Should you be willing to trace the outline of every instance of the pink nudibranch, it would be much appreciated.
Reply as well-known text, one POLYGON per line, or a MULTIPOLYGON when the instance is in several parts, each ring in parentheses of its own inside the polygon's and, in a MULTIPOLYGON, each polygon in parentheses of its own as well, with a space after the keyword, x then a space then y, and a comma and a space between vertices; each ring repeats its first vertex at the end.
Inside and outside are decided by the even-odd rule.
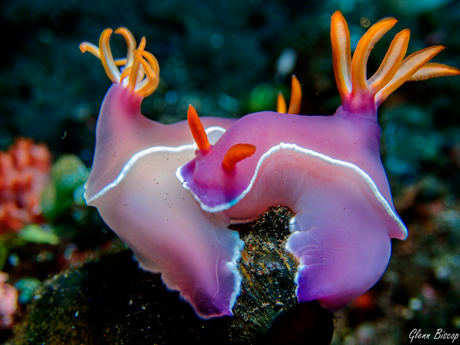
MULTIPOLYGON (((146 43, 143 37, 138 47, 131 33, 123 27, 114 31, 124 37, 128 46, 127 58, 114 60, 108 43, 113 30, 107 29, 101 35, 98 47, 84 41, 79 48, 100 58, 107 74, 113 83, 104 99, 97 122, 95 157, 84 195, 88 204, 96 207, 104 220, 132 250, 141 267, 152 272, 160 272, 167 287, 180 293, 202 319, 231 314, 240 289, 241 279, 237 264, 243 244, 237 232, 227 229, 229 223, 254 219, 269 207, 281 204, 290 208, 297 214, 290 224, 292 232, 285 247, 299 259, 297 294, 300 302, 318 299, 327 309, 337 309, 372 286, 382 274, 389 260, 391 237, 404 239, 408 232, 394 210, 387 179, 379 157, 380 128, 376 121, 376 108, 394 90, 406 80, 421 80, 436 76, 459 74, 458 70, 444 65, 427 63, 442 47, 427 48, 404 59, 409 35, 407 29, 396 36, 381 67, 371 79, 365 79, 367 58, 374 43, 394 25, 395 19, 384 19, 373 26, 360 42, 351 61, 347 24, 339 12, 333 14, 331 31, 335 74, 343 104, 333 116, 298 116, 301 95, 298 80, 293 78, 293 94, 287 114, 266 112, 248 115, 239 120, 206 117, 200 122, 193 108, 189 108, 188 121, 165 126, 145 118, 140 111, 142 99, 154 92, 159 82, 159 67, 155 56, 144 50, 146 43)), ((284 101, 279 98, 279 112, 286 112, 284 101)))
MULTIPOLYGON (((236 232, 228 230, 226 224, 219 215, 203 212, 190 194, 184 190, 175 176, 176 169, 193 158, 197 148, 186 121, 167 126, 148 119, 141 114, 140 107, 142 100, 156 89, 159 81, 159 66, 154 56, 144 50, 145 38, 136 51, 134 36, 126 29, 120 28, 114 32, 123 35, 128 45, 127 59, 114 60, 110 50, 109 40, 112 30, 107 29, 102 33, 98 47, 86 42, 80 45, 82 52, 89 51, 101 59, 107 74, 113 83, 105 97, 99 114, 96 132, 96 146, 92 169, 86 185, 85 199, 88 205, 95 206, 106 223, 132 250, 141 267, 152 272, 161 272, 163 281, 169 289, 179 291, 181 296, 192 305, 198 315, 204 318, 232 314, 231 309, 235 302, 241 283, 241 277, 235 268, 243 243, 236 232), (120 72, 117 65, 125 68, 120 72)), ((209 141, 212 145, 235 120, 209 117, 202 120, 209 141)))
MULTIPOLYGON (((282 205, 289 207, 296 214, 290 224, 291 233, 285 247, 300 261, 296 277, 298 302, 317 300, 327 309, 337 310, 372 287, 381 277, 390 259, 392 238, 404 240, 407 236, 407 229, 395 211, 388 182, 379 154, 381 129, 377 121, 377 107, 396 89, 407 80, 422 80, 434 77, 460 74, 460 70, 441 64, 427 63, 444 48, 440 46, 430 47, 405 57, 409 39, 409 30, 404 30, 396 35, 380 67, 372 77, 367 80, 366 69, 368 57, 374 45, 397 21, 393 18, 385 18, 373 25, 360 40, 352 58, 350 51, 350 37, 346 21, 340 12, 335 12, 331 21, 331 36, 335 77, 343 103, 333 116, 307 116, 270 112, 263 112, 247 115, 236 122, 211 146, 202 152, 198 149, 196 158, 179 168, 176 174, 186 190, 190 191, 204 211, 218 214, 234 223, 255 219, 271 206, 282 205), (255 148, 250 154, 232 157, 232 165, 225 164, 237 144, 255 148)), ((293 92, 297 82, 293 77, 293 92)), ((278 109, 287 109, 282 103, 278 109)))

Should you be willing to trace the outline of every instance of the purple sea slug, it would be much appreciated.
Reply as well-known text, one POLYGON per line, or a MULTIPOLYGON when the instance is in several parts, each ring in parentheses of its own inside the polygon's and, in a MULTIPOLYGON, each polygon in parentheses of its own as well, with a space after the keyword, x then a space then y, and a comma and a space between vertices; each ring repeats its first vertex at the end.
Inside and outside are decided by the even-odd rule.
MULTIPOLYGON (((175 176, 176 169, 194 157, 196 146, 186 121, 168 125, 164 125, 148 119, 141 114, 140 107, 143 98, 154 92, 159 82, 159 65, 153 55, 144 50, 145 38, 137 48, 133 35, 125 28, 119 28, 114 32, 123 35, 128 45, 127 58, 114 61, 110 48, 109 39, 113 30, 107 28, 100 37, 99 48, 85 41, 79 46, 83 52, 88 51, 100 58, 107 74, 113 83, 106 95, 99 114, 96 131, 96 149, 91 172, 86 185, 85 199, 88 205, 95 206, 107 225, 132 249, 141 268, 153 272, 161 272, 163 281, 169 289, 179 291, 181 296, 193 306, 197 314, 203 318, 231 314, 231 307, 235 302, 241 279, 236 269, 236 265, 243 243, 236 232, 229 231, 220 216, 203 212, 188 192, 184 190, 175 176), (118 66, 123 66, 123 71, 119 70, 118 66)), ((235 120, 209 117, 202 121, 213 144, 235 120)))
POLYGON ((351 60, 349 31, 345 20, 339 11, 332 16, 331 29, 334 71, 342 102, 333 116, 308 116, 271 112, 262 112, 246 115, 230 127, 214 145, 197 150, 195 159, 179 168, 176 173, 184 188, 190 191, 204 211, 222 215, 230 224, 253 220, 272 205, 288 206, 295 214, 290 225, 291 234, 285 247, 300 261, 296 281, 298 302, 318 300, 324 308, 337 310, 366 291, 378 281, 387 267, 391 251, 391 238, 406 239, 407 229, 395 211, 387 178, 379 155, 381 130, 377 120, 377 107, 396 89, 407 80, 422 80, 433 77, 459 74, 460 70, 441 64, 427 62, 444 48, 435 45, 405 57, 409 39, 409 30, 404 30, 396 35, 379 69, 370 79, 365 76, 368 57, 374 45, 397 21, 393 18, 385 18, 373 25, 361 39, 351 60))
POLYGON ((128 48, 127 58, 114 60, 108 43, 113 30, 107 28, 101 35, 98 47, 84 41, 80 46, 82 52, 89 51, 101 60, 107 74, 113 83, 104 99, 97 122, 95 155, 85 194, 87 204, 96 207, 104 220, 131 249, 143 269, 161 273, 162 280, 169 289, 178 291, 202 319, 231 314, 241 286, 241 276, 237 268, 243 243, 237 232, 227 229, 229 224, 253 220, 271 206, 281 205, 289 207, 296 214, 289 225, 292 232, 285 247, 300 261, 296 281, 299 302, 318 300, 325 308, 336 310, 371 287, 383 274, 390 256, 391 238, 406 239, 407 230, 395 212, 387 179, 379 156, 380 128, 377 122, 377 108, 389 94, 407 80, 421 80, 433 77, 460 74, 460 70, 444 65, 427 62, 444 47, 431 47, 405 57, 410 31, 404 30, 395 37, 381 66, 373 77, 366 79, 367 58, 373 46, 397 21, 388 17, 373 25, 360 41, 351 60, 348 26, 339 11, 332 16, 331 34, 335 75, 343 104, 333 116, 299 116, 300 84, 293 78, 293 94, 287 115, 283 102, 279 102, 279 113, 265 112, 247 115, 240 120, 206 117, 201 122, 193 107, 189 107, 188 120, 170 125, 164 125, 145 118, 140 111, 141 101, 155 91, 159 82, 159 65, 154 56, 145 50, 145 39, 136 47, 135 39, 125 27, 114 31, 125 38, 128 48))

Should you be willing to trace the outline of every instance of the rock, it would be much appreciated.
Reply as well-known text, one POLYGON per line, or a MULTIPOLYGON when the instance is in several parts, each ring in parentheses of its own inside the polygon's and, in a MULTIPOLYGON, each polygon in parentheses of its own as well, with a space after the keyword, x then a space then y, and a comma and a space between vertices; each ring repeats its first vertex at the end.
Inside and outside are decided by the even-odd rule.
POLYGON ((178 293, 167 291, 159 275, 141 270, 128 250, 103 256, 99 259, 65 271, 46 281, 36 294, 24 321, 14 328, 15 336, 8 344, 83 344, 87 345, 98 344, 233 344, 237 343, 258 344, 295 344, 315 339, 314 344, 330 344, 333 332, 333 314, 321 308, 317 302, 298 304, 295 294, 294 279, 297 265, 293 257, 284 250, 284 243, 289 234, 288 225, 292 213, 284 208, 278 207, 270 210, 253 223, 232 228, 239 231, 246 244, 239 265, 243 278, 242 291, 233 310, 235 316, 202 320, 197 317, 191 307, 180 299, 178 293))

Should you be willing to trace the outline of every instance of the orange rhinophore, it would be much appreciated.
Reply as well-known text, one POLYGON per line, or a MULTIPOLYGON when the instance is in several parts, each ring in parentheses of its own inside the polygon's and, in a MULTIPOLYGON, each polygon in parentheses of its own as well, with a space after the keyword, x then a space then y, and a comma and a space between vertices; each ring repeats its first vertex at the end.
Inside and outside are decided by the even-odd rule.
POLYGON ((277 112, 280 113, 299 114, 301 106, 301 102, 302 94, 300 83, 294 74, 291 81, 291 96, 290 101, 289 108, 287 108, 285 100, 281 92, 278 93, 277 102, 277 112))
POLYGON ((193 136, 199 150, 207 150, 210 146, 205 130, 198 116, 196 111, 192 105, 189 105, 187 116, 188 123, 193 136))
POLYGON ((239 143, 241 144, 236 144, 231 147, 226 153, 222 162, 223 166, 226 170, 233 170, 236 164, 241 161, 251 156, 255 153, 256 149, 255 145, 247 144, 243 144, 239 143))

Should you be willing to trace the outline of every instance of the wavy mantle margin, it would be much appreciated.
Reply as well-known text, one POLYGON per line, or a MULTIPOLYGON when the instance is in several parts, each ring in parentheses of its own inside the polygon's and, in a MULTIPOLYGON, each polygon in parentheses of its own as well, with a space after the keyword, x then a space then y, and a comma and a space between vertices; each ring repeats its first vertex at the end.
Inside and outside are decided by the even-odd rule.
POLYGON ((212 213, 224 211, 235 205, 247 195, 251 191, 259 172, 260 168, 266 159, 267 159, 273 154, 282 150, 289 150, 305 154, 312 157, 317 158, 325 162, 351 170, 360 176, 368 185, 377 199, 391 218, 396 222, 403 235, 401 239, 405 240, 409 234, 407 229, 399 217, 393 210, 388 202, 379 191, 377 186, 370 176, 360 168, 354 164, 348 162, 333 158, 315 151, 301 147, 295 144, 281 142, 280 144, 272 147, 262 155, 258 162, 253 176, 247 188, 236 198, 227 203, 212 207, 204 204, 198 196, 192 191, 187 183, 182 176, 181 172, 182 166, 176 170, 176 176, 182 184, 185 189, 191 192, 195 199, 199 202, 201 207, 204 211, 212 213))
MULTIPOLYGON (((88 180, 85 184, 85 191, 83 195, 87 205, 89 205, 97 199, 101 197, 113 188, 120 184, 124 177, 128 174, 130 170, 138 160, 147 155, 159 152, 169 152, 173 153, 180 152, 188 150, 196 150, 197 148, 196 143, 183 145, 177 147, 161 146, 156 146, 145 149, 133 155, 130 159, 125 165, 120 173, 115 180, 107 185, 92 197, 88 199, 87 196, 87 188, 88 180)), ((221 127, 217 126, 211 126, 205 130, 208 137, 211 132, 215 131, 224 133, 225 129, 221 127)))

